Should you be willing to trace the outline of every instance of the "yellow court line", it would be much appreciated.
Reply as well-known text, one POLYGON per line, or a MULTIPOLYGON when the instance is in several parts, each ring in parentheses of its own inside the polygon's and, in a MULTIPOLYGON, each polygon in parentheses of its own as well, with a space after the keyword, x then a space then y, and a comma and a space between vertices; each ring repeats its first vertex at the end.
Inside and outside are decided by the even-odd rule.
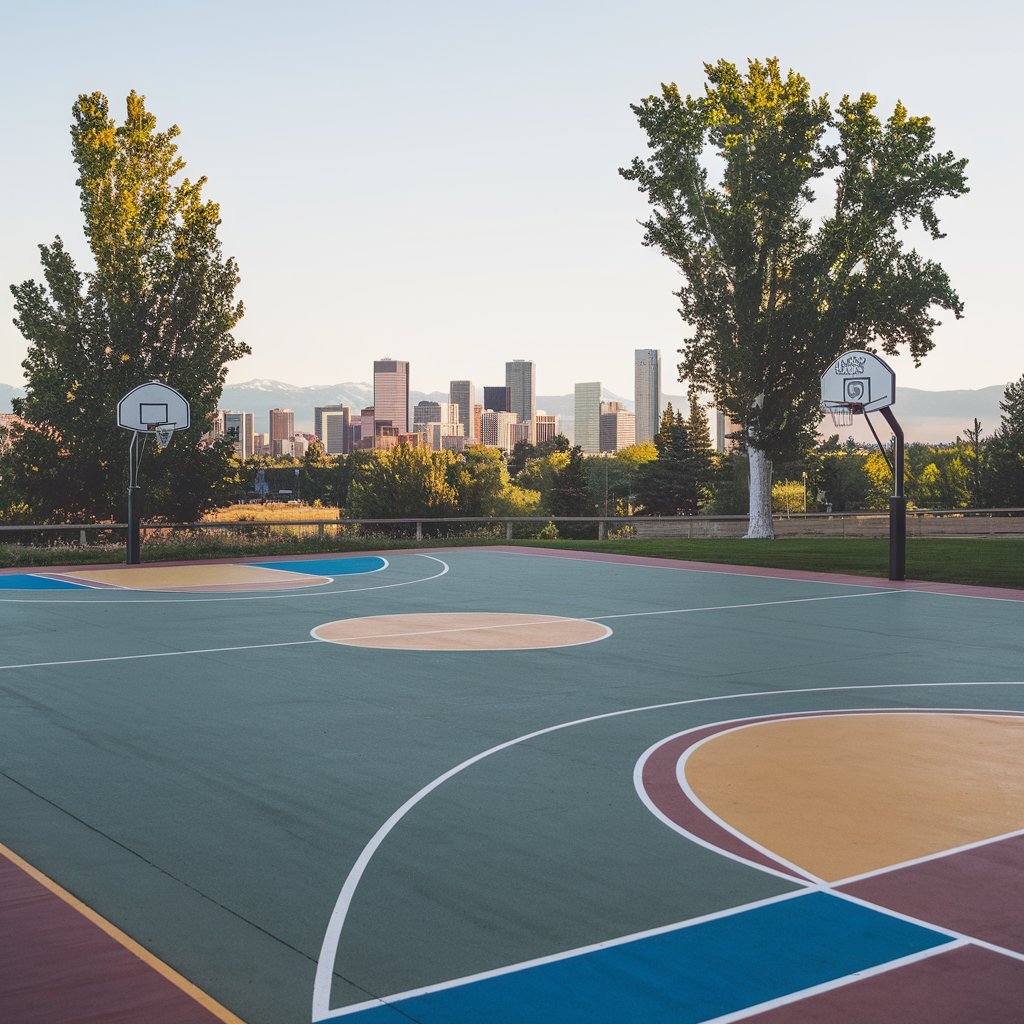
POLYGON ((0 854, 75 910, 130 952, 225 1024, 246 1024, 242 1020, 99 914, 30 864, 1 842, 0 854))

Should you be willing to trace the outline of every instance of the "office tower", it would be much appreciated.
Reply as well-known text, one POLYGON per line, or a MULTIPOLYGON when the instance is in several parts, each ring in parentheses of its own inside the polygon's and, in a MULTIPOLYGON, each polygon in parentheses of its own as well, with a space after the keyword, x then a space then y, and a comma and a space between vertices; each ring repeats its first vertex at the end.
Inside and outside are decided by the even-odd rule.
POLYGON ((344 404, 332 404, 334 405, 318 406, 314 408, 314 435, 323 442, 325 438, 322 418, 324 413, 331 412, 341 412, 349 409, 344 404))
POLYGON ((635 354, 635 402, 636 444, 651 440, 659 430, 661 410, 661 355, 659 350, 651 349, 636 349, 635 354))
POLYGON ((437 421, 425 423, 416 431, 419 435, 425 437, 427 447, 433 451, 438 451, 451 446, 444 443, 450 439, 457 437, 464 442, 461 423, 450 423, 437 421))
POLYGON ((473 412, 475 401, 476 388, 472 382, 467 380, 454 380, 450 382, 449 395, 449 403, 459 406, 459 419, 463 427, 463 434, 466 438, 468 443, 475 443, 479 435, 474 431, 473 412))
POLYGON ((595 454, 600 453, 601 382, 576 383, 574 405, 575 421, 574 428, 575 444, 581 447, 584 453, 595 454))
POLYGON ((482 444, 500 449, 506 453, 510 452, 515 443, 518 418, 515 413, 488 410, 484 410, 481 416, 481 438, 482 444))
POLYGON ((308 448, 308 443, 307 438, 302 434, 296 433, 291 440, 291 454, 298 459, 304 456, 308 448))
POLYGON ((483 406, 476 403, 473 407, 473 430, 472 432, 473 444, 482 444, 481 421, 483 406))
POLYGON ((496 386, 490 387, 485 385, 484 390, 484 400, 483 407, 485 411, 502 412, 510 412, 511 398, 510 388, 507 386, 502 387, 496 386))
POLYGON ((224 421, 225 411, 218 409, 210 422, 210 428, 202 436, 201 440, 211 443, 224 434, 224 421))
POLYGON ((375 421, 389 422, 400 433, 407 433, 409 426, 409 363, 386 358, 373 362, 374 388, 374 415, 375 421))
POLYGON ((286 454, 282 446, 282 442, 289 441, 295 433, 294 424, 294 414, 292 410, 286 409, 270 409, 270 439, 271 455, 276 456, 286 454))
POLYGON ((413 432, 419 431, 423 425, 435 422, 439 422, 447 425, 460 425, 459 406, 446 402, 435 402, 426 400, 418 403, 413 410, 413 432))
POLYGON ((714 446, 716 451, 720 453, 727 452, 733 452, 739 450, 743 431, 743 425, 727 416, 722 410, 715 410, 715 433, 714 446))
POLYGON ((347 454, 351 449, 351 433, 350 410, 343 406, 340 411, 323 411, 321 424, 323 431, 321 438, 326 455, 338 455, 347 454))
POLYGON ((536 369, 533 361, 521 360, 506 361, 506 385, 509 390, 509 411, 516 413, 520 424, 525 425, 527 430, 527 440, 531 439, 534 419, 536 415, 536 369))
POLYGON ((254 443, 254 414, 250 412, 240 412, 225 410, 222 413, 223 433, 232 439, 236 455, 244 461, 250 458, 255 454, 254 443))
POLYGON ((615 452, 635 444, 635 416, 633 412, 628 411, 621 402, 602 402, 600 420, 600 452, 615 452))
POLYGON ((253 437, 254 453, 255 454, 259 455, 268 453, 268 442, 267 435, 263 433, 255 433, 253 437))
POLYGON ((552 441, 558 433, 558 417, 554 415, 548 415, 538 410, 534 423, 534 437, 533 444, 538 445, 544 442, 552 441))

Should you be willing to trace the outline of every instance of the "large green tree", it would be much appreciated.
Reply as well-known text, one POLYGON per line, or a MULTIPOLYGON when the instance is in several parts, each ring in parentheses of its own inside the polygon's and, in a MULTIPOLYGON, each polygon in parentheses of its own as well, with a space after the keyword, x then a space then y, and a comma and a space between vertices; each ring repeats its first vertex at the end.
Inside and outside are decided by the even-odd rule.
POLYGON ((1010 383, 1006 386, 1000 406, 1002 415, 1000 425, 988 443, 989 497, 993 507, 1016 507, 1024 505, 1024 375, 1018 381, 1010 383))
POLYGON ((815 98, 806 79, 771 60, 749 60, 746 75, 726 60, 704 66, 708 81, 702 95, 683 95, 674 83, 632 107, 648 139, 650 154, 619 171, 645 193, 654 210, 645 227, 644 244, 661 249, 681 271, 680 313, 693 332, 681 350, 680 374, 692 387, 712 394, 719 408, 745 427, 750 477, 750 537, 771 537, 771 461, 807 447, 819 417, 819 375, 840 352, 852 348, 879 348, 890 354, 904 347, 917 362, 933 347, 934 308, 962 315, 962 304, 942 267, 911 248, 904 230, 917 220, 930 239, 941 239, 936 201, 966 193, 965 160, 935 150, 935 131, 927 117, 910 115, 900 102, 885 121, 877 115, 874 95, 844 96, 833 110, 826 96, 815 98), (834 184, 835 197, 825 215, 813 221, 811 206, 827 182, 834 184))
POLYGON ((26 396, 14 405, 29 426, 14 429, 3 480, 43 518, 78 517, 112 518, 123 514, 129 434, 115 425, 116 402, 133 387, 154 378, 178 388, 192 404, 192 428, 177 435, 166 451, 145 456, 141 477, 148 493, 146 514, 170 519, 191 518, 218 501, 218 491, 232 475, 229 444, 203 446, 199 440, 216 409, 229 362, 251 351, 231 333, 244 312, 234 295, 239 278, 235 260, 223 255, 218 233, 220 206, 202 197, 206 178, 181 178, 186 163, 177 155, 177 126, 160 131, 142 96, 129 94, 125 120, 117 125, 102 94, 81 95, 74 106, 71 139, 90 261, 80 268, 60 238, 40 246, 43 278, 13 286, 17 326, 28 343, 26 396))

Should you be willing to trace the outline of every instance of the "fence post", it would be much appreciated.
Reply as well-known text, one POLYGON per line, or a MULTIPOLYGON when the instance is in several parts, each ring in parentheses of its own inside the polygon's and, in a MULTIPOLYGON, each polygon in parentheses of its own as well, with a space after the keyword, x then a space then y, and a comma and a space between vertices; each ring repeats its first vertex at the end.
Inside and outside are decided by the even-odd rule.
POLYGON ((86 531, 84 528, 79 531, 79 546, 84 549, 87 546, 86 531))
POLYGON ((506 541, 511 541, 513 538, 513 525, 511 520, 506 520, 506 532, 505 530, 506 541))
POLYGON ((605 519, 600 519, 598 525, 598 540, 606 540, 607 534, 607 524, 605 519))
POLYGON ((415 537, 417 541, 423 540, 422 521, 418 520, 416 522, 416 532, 415 537))
POLYGON ((317 525, 317 533, 318 543, 322 543, 324 539, 324 523, 320 521, 317 525))

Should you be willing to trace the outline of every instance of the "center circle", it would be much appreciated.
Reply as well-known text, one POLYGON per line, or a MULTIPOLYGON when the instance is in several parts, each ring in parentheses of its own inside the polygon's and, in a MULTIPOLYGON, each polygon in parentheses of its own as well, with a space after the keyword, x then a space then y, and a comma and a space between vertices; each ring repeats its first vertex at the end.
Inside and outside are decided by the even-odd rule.
POLYGON ((525 613, 452 613, 404 614, 351 618, 326 623, 314 628, 310 634, 318 640, 348 646, 383 649, 429 651, 483 651, 540 649, 573 646, 602 640, 611 635, 611 628, 591 620, 525 613))

